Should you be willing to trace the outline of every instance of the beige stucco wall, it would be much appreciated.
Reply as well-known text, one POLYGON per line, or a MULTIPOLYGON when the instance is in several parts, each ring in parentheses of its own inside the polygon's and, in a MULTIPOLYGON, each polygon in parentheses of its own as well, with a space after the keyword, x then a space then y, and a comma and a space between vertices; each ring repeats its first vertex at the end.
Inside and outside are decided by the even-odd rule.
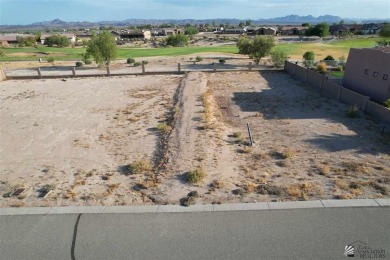
POLYGON ((382 102, 390 98, 390 53, 386 53, 380 50, 374 49, 351 49, 348 58, 345 69, 344 84, 345 87, 362 94, 368 96, 377 101, 382 102), (387 74, 387 80, 383 79, 384 74, 387 74), (374 77, 374 72, 376 72, 378 76, 374 77), (368 75, 365 74, 365 70, 368 70, 368 75))

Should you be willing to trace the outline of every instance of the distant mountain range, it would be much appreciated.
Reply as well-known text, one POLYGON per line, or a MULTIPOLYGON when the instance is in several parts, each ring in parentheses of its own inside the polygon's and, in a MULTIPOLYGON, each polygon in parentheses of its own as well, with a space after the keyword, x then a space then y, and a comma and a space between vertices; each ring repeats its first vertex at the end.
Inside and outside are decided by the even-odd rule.
MULTIPOLYGON (((205 19, 201 20, 193 19, 181 19, 177 20, 173 19, 128 19, 121 21, 112 21, 90 22, 85 21, 83 22, 68 22, 58 19, 50 21, 39 22, 27 25, 0 25, 0 30, 4 31, 25 29, 34 30, 39 30, 55 28, 59 29, 82 28, 90 28, 102 26, 113 26, 120 27, 132 25, 138 25, 149 24, 153 25, 168 24, 182 25, 187 24, 215 24, 217 25, 222 24, 237 25, 241 22, 245 22, 245 20, 224 18, 220 18, 216 19, 205 19)), ((266 25, 279 25, 308 23, 313 24, 324 22, 331 24, 334 23, 339 23, 342 19, 347 23, 356 23, 381 22, 390 21, 390 19, 343 19, 337 16, 327 15, 316 17, 310 15, 308 16, 288 15, 288 16, 266 19, 251 20, 253 24, 266 25)))

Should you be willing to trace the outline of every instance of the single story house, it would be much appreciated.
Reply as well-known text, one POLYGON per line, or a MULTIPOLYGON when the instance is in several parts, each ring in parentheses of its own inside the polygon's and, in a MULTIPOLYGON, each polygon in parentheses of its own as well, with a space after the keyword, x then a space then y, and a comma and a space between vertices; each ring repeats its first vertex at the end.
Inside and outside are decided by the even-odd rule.
POLYGON ((283 26, 281 29, 281 35, 304 35, 306 33, 307 29, 307 27, 299 26, 283 26))
POLYGON ((152 30, 152 34, 155 36, 166 36, 175 35, 184 34, 184 29, 182 28, 160 28, 158 29, 152 30))
POLYGON ((148 30, 121 30, 119 31, 113 31, 111 32, 117 40, 122 39, 143 39, 141 40, 147 39, 151 39, 151 32, 148 30))
POLYGON ((26 34, 10 33, 8 34, 0 34, 0 40, 1 46, 7 46, 11 44, 18 44, 18 42, 17 38, 20 37, 31 37, 31 36, 35 37, 35 35, 26 34))
POLYGON ((329 31, 331 35, 339 36, 340 35, 343 33, 350 32, 350 27, 345 25, 339 24, 335 25, 331 25, 329 28, 329 31))
POLYGON ((76 34, 76 38, 80 41, 86 40, 89 41, 91 39, 92 35, 92 33, 88 31, 83 31, 85 32, 77 32, 76 34))
POLYGON ((383 24, 370 23, 368 24, 363 24, 361 28, 361 30, 364 35, 371 34, 378 34, 383 25, 383 24))
POLYGON ((390 98, 390 47, 377 47, 375 48, 365 48, 361 49, 351 48, 349 54, 345 68, 345 72, 343 85, 347 88, 359 93, 370 97, 374 100, 381 103, 390 98))
POLYGON ((230 29, 225 29, 222 31, 221 32, 221 33, 226 34, 244 34, 246 32, 244 28, 228 28, 230 29))

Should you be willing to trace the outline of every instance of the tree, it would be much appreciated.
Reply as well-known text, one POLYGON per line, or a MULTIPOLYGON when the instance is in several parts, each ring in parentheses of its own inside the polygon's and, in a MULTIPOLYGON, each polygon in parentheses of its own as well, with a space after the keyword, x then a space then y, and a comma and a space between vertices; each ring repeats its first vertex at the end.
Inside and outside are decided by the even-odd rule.
POLYGON ((0 50, 0 57, 2 57, 6 55, 5 51, 1 49, 0 50))
POLYGON ((283 65, 286 59, 287 61, 288 56, 287 55, 284 51, 277 49, 276 49, 271 52, 271 61, 273 62, 274 66, 278 67, 283 66, 283 65))
POLYGON ((240 22, 239 25, 240 29, 241 28, 245 26, 245 23, 244 22, 240 22))
POLYGON ((245 37, 241 37, 237 43, 237 46, 239 50, 239 53, 243 54, 247 54, 258 64, 261 58, 267 56, 275 45, 274 38, 271 36, 257 36, 252 40, 248 39, 250 38, 245 37))
POLYGON ((305 27, 309 27, 311 25, 308 23, 302 23, 302 26, 305 27))
POLYGON ((243 54, 248 55, 250 54, 250 52, 252 45, 252 41, 246 36, 242 36, 244 37, 240 37, 236 45, 237 46, 239 50, 239 54, 243 54))
POLYGON ((246 20, 245 25, 247 26, 251 26, 252 25, 252 21, 250 20, 246 20))
POLYGON ((308 27, 310 28, 306 31, 306 35, 309 36, 314 36, 325 37, 329 35, 329 25, 326 23, 320 23, 312 27, 308 27))
POLYGON ((198 29, 192 26, 188 26, 190 27, 186 27, 185 30, 185 35, 188 35, 190 37, 199 33, 198 29))
POLYGON ((117 48, 114 37, 106 30, 107 31, 104 31, 98 35, 93 34, 92 37, 87 46, 86 54, 93 57, 96 63, 100 65, 101 64, 106 63, 104 64, 109 65, 111 61, 115 59, 117 55, 117 48))
POLYGON ((188 44, 188 38, 187 36, 182 34, 177 34, 179 35, 170 35, 166 40, 167 45, 173 46, 176 47, 180 47, 187 46, 188 44))
POLYGON ((70 45, 70 41, 69 40, 66 36, 60 35, 51 35, 53 36, 46 37, 45 40, 45 44, 50 47, 54 46, 61 47, 66 47, 70 45))
POLYGON ((30 46, 34 46, 36 44, 36 40, 35 36, 31 36, 25 37, 17 36, 16 38, 18 42, 18 46, 21 47, 30 46))
POLYGON ((390 37, 390 24, 385 24, 381 29, 379 33, 380 36, 382 37, 386 37, 386 38, 390 37))

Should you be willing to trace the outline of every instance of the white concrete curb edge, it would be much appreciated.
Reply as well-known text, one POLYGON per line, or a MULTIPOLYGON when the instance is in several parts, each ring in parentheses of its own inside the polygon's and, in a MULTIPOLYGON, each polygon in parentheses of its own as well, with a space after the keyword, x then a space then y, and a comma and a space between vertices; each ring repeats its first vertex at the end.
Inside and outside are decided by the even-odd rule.
POLYGON ((162 205, 140 206, 86 206, 76 207, 72 206, 52 207, 37 207, 15 208, 0 208, 0 216, 13 215, 45 215, 68 214, 78 214, 83 213, 87 214, 92 213, 98 214, 105 213, 173 213, 196 212, 212 212, 235 211, 247 210, 251 211, 256 210, 269 210, 292 209, 326 208, 355 207, 390 207, 390 199, 352 199, 350 200, 327 200, 305 201, 273 202, 247 203, 207 204, 206 205, 198 204, 188 207, 184 207, 177 205, 162 205))

